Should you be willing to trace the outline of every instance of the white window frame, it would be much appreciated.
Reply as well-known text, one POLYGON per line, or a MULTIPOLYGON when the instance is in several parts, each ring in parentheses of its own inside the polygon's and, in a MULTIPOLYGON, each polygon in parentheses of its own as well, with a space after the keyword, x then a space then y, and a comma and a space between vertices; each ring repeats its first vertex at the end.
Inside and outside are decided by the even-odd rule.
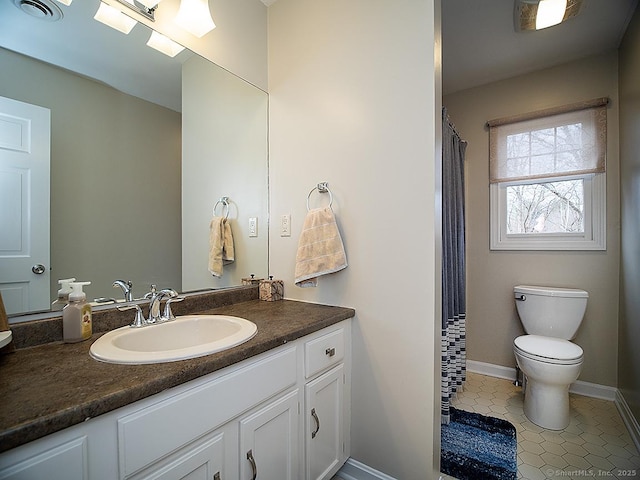
POLYGON ((490 250, 531 250, 535 251, 556 250, 576 250, 601 251, 606 250, 606 173, 550 177, 548 178, 495 183, 490 184, 490 250), (512 185, 535 184, 557 181, 569 180, 572 179, 584 179, 584 233, 553 233, 507 234, 507 187, 512 185))

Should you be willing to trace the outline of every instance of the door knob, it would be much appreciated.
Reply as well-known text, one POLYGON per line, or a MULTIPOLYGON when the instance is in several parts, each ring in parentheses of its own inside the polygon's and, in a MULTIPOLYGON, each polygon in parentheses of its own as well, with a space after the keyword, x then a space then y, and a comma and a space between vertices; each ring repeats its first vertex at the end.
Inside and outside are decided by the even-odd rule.
POLYGON ((32 272, 35 274, 39 275, 43 274, 46 270, 45 266, 41 264, 37 264, 33 266, 32 267, 32 272))

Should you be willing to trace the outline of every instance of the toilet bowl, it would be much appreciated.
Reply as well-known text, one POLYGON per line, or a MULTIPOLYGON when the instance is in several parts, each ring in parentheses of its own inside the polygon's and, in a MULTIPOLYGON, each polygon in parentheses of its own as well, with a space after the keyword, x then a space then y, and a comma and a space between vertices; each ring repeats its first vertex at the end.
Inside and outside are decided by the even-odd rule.
POLYGON ((571 383, 576 381, 581 371, 583 363, 583 352, 580 347, 566 340, 535 335, 525 335, 514 339, 514 353, 518 365, 524 374, 526 379, 524 386, 524 413, 529 420, 537 425, 547 429, 558 430, 566 428, 570 420, 570 411, 568 390, 571 383))
POLYGON ((513 349, 517 364, 524 375, 524 412, 527 418, 535 424, 547 429, 558 430, 566 428, 570 421, 569 390, 570 385, 577 380, 582 368, 584 356, 583 349, 569 340, 574 338, 583 318, 589 293, 582 290, 562 288, 520 285, 513 288, 518 313, 527 334, 518 337, 514 340, 513 349))

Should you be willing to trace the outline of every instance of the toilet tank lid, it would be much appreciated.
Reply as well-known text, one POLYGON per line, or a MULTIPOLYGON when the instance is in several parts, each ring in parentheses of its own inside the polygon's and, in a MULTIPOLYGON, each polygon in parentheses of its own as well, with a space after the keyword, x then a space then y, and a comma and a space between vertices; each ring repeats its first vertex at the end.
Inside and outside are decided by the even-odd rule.
POLYGON ((519 285, 514 287, 514 293, 518 294, 539 295, 544 296, 567 297, 583 297, 588 298, 588 292, 579 289, 555 287, 524 285, 519 285))

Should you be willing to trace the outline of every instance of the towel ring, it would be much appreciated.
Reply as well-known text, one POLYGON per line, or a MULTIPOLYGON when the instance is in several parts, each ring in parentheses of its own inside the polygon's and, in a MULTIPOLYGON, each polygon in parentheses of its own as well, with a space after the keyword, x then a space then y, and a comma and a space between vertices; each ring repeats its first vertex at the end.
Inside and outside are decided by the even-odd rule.
POLYGON ((310 210, 309 201, 310 198, 312 193, 316 190, 320 193, 329 193, 329 207, 333 206, 332 205, 333 199, 332 194, 329 188, 328 187, 328 182, 322 182, 317 184, 317 186, 312 189, 309 193, 307 197, 307 208, 308 212, 310 210))
POLYGON ((219 199, 215 204, 213 208, 213 214, 215 217, 216 213, 216 209, 219 204, 222 204, 222 211, 224 214, 225 221, 228 217, 229 213, 229 197, 225 196, 219 199), (225 206, 226 208, 226 213, 225 210, 225 206))

